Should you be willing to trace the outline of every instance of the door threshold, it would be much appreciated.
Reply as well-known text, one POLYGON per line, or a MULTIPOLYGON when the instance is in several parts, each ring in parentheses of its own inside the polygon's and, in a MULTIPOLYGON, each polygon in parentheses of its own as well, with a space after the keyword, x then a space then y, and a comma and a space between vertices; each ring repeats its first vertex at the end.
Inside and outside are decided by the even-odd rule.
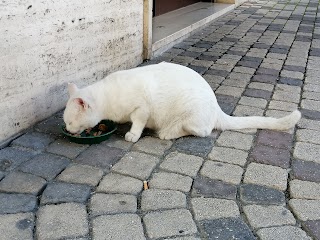
POLYGON ((188 37, 196 31, 204 27, 208 24, 213 20, 230 11, 235 8, 235 4, 217 3, 199 2, 186 7, 181 8, 164 14, 153 18, 152 21, 152 50, 151 58, 159 55, 181 41, 188 37))

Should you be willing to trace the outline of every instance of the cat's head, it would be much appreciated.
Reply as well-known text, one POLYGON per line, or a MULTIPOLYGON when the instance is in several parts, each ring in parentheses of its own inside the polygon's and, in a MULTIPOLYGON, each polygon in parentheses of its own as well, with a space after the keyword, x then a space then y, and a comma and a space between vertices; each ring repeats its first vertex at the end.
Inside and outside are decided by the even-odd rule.
POLYGON ((74 83, 68 84, 69 95, 70 97, 68 101, 65 109, 63 118, 66 125, 66 129, 70 132, 75 134, 76 133, 81 133, 86 129, 91 128, 98 124, 101 120, 97 111, 95 111, 95 104, 93 98, 83 89, 79 89, 74 83))

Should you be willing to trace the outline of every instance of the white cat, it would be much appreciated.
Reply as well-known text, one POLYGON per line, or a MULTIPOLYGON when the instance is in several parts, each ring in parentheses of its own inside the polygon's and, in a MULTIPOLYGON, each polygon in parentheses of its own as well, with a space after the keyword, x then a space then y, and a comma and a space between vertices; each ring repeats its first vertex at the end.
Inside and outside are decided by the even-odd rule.
POLYGON ((213 129, 219 129, 223 130, 232 129, 257 128, 265 129, 284 130, 294 127, 301 117, 301 113, 297 109, 289 115, 279 119, 268 117, 235 117, 225 114, 218 105, 214 92, 201 75, 189 68, 175 64, 163 62, 158 64, 115 72, 100 81, 82 89, 78 89, 75 84, 69 84, 69 91, 70 97, 64 113, 64 119, 67 130, 73 133, 79 133, 86 129, 94 126, 103 119, 108 119, 119 123, 132 122, 131 130, 125 134, 125 140, 134 142, 138 141, 144 128, 146 127, 157 131, 160 139, 173 139, 188 135, 193 135, 203 137, 210 135, 213 129))

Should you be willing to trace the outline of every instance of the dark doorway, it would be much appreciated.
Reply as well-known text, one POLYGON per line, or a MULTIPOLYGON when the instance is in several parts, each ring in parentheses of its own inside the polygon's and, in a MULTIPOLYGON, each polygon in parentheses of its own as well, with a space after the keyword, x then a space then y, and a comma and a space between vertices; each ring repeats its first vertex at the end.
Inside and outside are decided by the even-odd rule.
POLYGON ((153 0, 153 15, 156 16, 172 11, 198 2, 201 2, 201 0, 153 0))

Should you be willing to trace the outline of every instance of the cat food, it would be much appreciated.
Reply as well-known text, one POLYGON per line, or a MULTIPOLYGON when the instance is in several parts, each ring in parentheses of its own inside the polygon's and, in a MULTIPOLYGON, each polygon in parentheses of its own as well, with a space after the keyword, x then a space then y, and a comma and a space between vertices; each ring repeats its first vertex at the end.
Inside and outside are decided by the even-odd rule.
POLYGON ((73 134, 69 132, 65 129, 64 128, 65 132, 66 132, 75 137, 90 137, 95 136, 93 137, 99 136, 108 132, 108 127, 104 124, 101 123, 92 128, 89 128, 85 130, 80 134, 73 134))

